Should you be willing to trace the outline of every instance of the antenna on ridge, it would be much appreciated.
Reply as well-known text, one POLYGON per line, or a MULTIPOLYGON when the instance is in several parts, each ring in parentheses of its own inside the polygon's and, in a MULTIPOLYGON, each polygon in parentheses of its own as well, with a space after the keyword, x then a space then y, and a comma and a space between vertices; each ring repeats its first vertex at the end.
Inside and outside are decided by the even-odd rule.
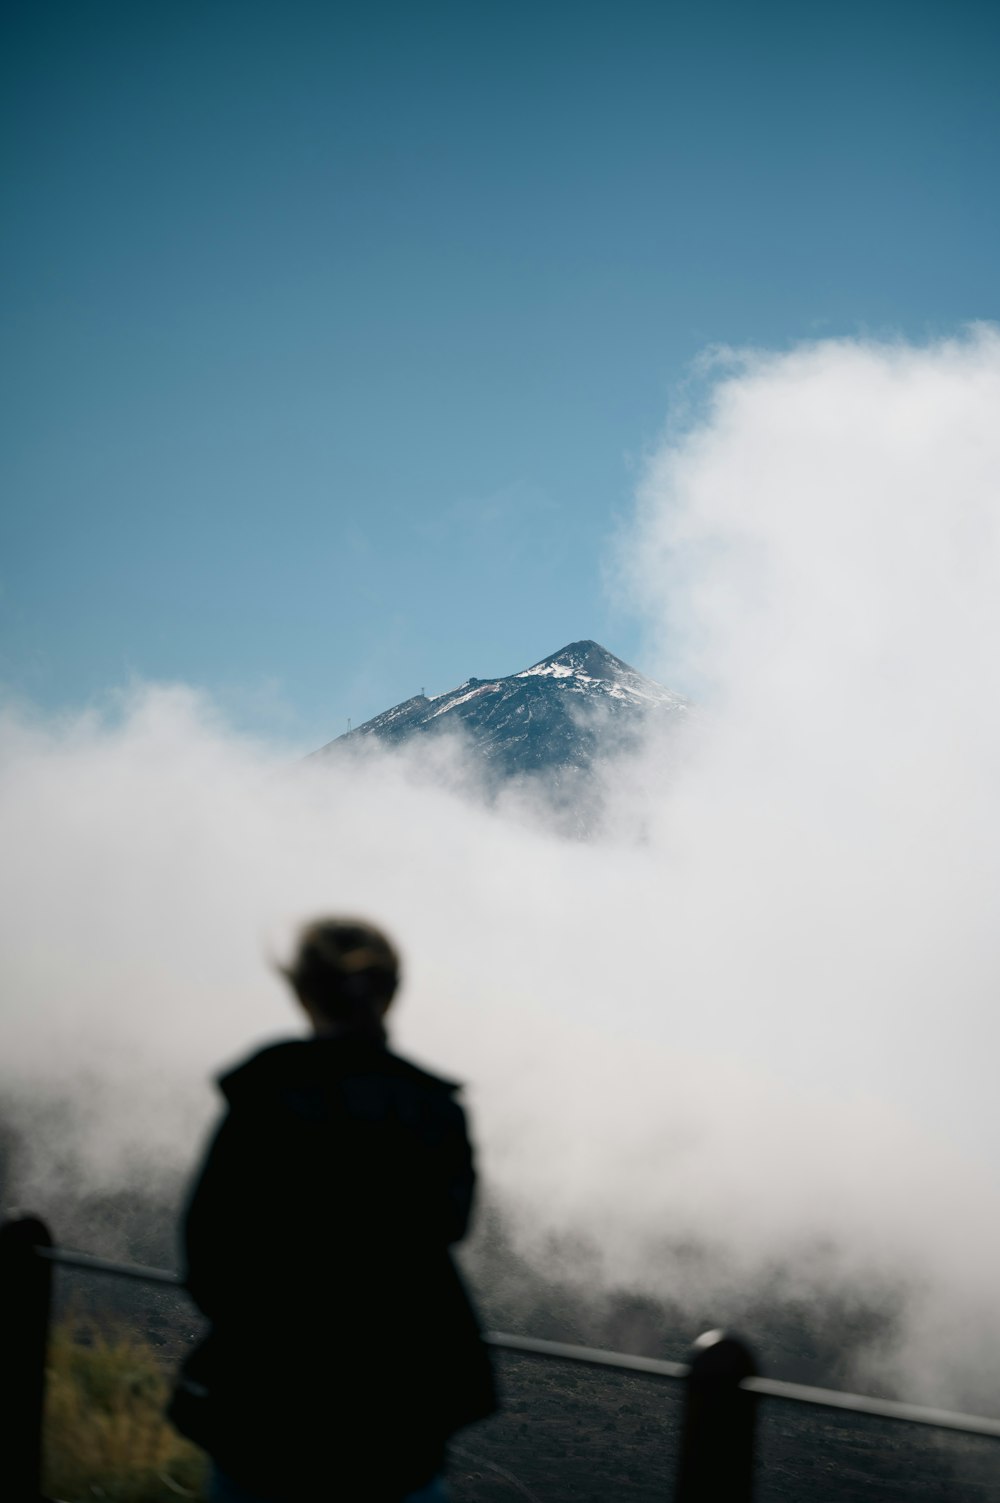
POLYGON ((421 691, 420 689, 421 696, 425 696, 426 693, 425 686, 421 686, 421 691))
POLYGON ((350 733, 352 725, 351 717, 348 717, 347 723, 348 733, 350 733))

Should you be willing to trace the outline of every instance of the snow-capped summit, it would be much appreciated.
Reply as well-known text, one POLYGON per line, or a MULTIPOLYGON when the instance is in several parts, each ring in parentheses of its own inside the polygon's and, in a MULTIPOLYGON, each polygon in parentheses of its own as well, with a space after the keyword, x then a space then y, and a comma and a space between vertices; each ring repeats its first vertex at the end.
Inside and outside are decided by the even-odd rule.
POLYGON ((678 722, 690 711, 689 701, 639 673, 593 640, 581 640, 513 675, 483 680, 472 677, 454 689, 435 696, 419 694, 386 711, 323 747, 319 755, 369 736, 393 745, 417 736, 458 730, 501 779, 531 774, 589 769, 596 759, 634 743, 652 715, 678 722))
POLYGON ((578 692, 594 692, 605 694, 624 702, 668 704, 678 708, 688 704, 678 695, 640 674, 623 661, 592 640, 583 640, 569 645, 550 657, 514 675, 515 680, 536 677, 569 681, 566 686, 578 692))

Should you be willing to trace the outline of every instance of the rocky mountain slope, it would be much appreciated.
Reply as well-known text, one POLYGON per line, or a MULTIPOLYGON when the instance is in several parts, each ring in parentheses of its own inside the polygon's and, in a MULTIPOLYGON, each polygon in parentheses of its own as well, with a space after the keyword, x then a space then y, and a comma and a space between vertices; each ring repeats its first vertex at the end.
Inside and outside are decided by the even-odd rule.
POLYGON ((670 725, 682 723, 692 711, 688 700, 644 676, 592 640, 574 642, 536 664, 511 675, 490 679, 470 678, 456 688, 435 696, 420 694, 389 709, 321 748, 317 755, 328 755, 348 743, 358 744, 368 737, 394 746, 416 737, 459 731, 500 781, 528 775, 587 773, 597 759, 633 747, 652 718, 670 725))

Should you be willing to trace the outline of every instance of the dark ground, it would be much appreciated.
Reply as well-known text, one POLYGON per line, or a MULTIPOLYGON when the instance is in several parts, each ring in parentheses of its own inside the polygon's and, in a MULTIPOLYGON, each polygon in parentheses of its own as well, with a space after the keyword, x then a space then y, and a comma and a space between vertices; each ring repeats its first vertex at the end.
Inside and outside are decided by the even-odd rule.
MULTIPOLYGON (((683 1385, 674 1381, 598 1371, 565 1363, 501 1352, 496 1354, 504 1405, 496 1417, 459 1434, 452 1448, 449 1481, 455 1503, 612 1503, 667 1503, 673 1496, 683 1385)), ((961 1436, 909 1424, 847 1415, 785 1401, 764 1399, 758 1410, 758 1471, 754 1503, 1000 1503, 1000 1440, 961 1436)), ((62 1273, 61 1308, 108 1309, 114 1319, 142 1329, 172 1365, 199 1330, 199 1321, 182 1294, 62 1273)), ((407 1352, 401 1359, 412 1362, 419 1382, 419 1354, 407 1352)))
MULTIPOLYGON (((504 1353, 500 1361, 505 1397, 503 1413, 457 1438, 450 1477, 455 1503, 508 1503, 520 1497, 542 1503, 654 1503, 672 1498, 682 1385, 661 1380, 569 1369, 564 1365, 504 1353)), ((1000 1498, 1000 1441, 954 1436, 903 1423, 848 1416, 784 1401, 764 1400, 759 1411, 757 1503, 952 1503, 993 1503, 1000 1498)))
MULTIPOLYGON (((519 1498, 535 1503, 661 1503, 672 1498, 682 1386, 671 1382, 501 1353, 497 1355, 505 1403, 497 1417, 456 1437, 450 1479, 455 1503, 502 1503, 519 1498)), ((757 1503, 1000 1503, 1000 1442, 764 1399, 759 1410, 757 1503)), ((484 1207, 471 1263, 488 1327, 682 1360, 693 1337, 716 1323, 716 1311, 679 1309, 619 1290, 586 1296, 519 1264, 497 1213, 484 1207)), ((843 1290, 807 1304, 782 1299, 779 1269, 744 1305, 739 1322, 756 1347, 760 1370, 775 1377, 833 1387, 850 1387, 850 1358, 892 1335, 892 1300, 877 1290, 868 1299, 845 1299, 843 1290)), ((74 1191, 67 1173, 50 1201, 29 1207, 50 1217, 58 1242, 126 1261, 175 1267, 174 1232, 179 1185, 160 1184, 156 1195, 134 1189, 100 1197, 74 1191)), ((62 1271, 57 1274, 57 1312, 101 1313, 143 1335, 174 1365, 200 1328, 200 1319, 183 1293, 62 1271)), ((8 1139, 0 1167, 0 1200, 18 1204, 15 1144, 8 1139)), ((419 1382, 419 1354, 407 1352, 399 1359, 412 1363, 419 1382)))

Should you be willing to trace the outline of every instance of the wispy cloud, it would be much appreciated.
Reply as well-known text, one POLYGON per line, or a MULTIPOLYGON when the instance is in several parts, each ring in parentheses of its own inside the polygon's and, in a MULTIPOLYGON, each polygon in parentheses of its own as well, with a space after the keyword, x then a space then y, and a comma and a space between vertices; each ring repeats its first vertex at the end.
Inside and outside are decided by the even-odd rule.
POLYGON ((408 964, 398 1023, 400 1045, 469 1080, 486 1170, 500 1192, 520 1205, 525 1242, 556 1226, 586 1232, 617 1277, 657 1288, 682 1274, 661 1260, 664 1237, 694 1235, 727 1249, 727 1279, 826 1242, 843 1269, 922 1284, 907 1330, 912 1357, 950 1320, 957 1342, 934 1359, 937 1397, 972 1359, 968 1333, 986 1323, 1000 1247, 991 1146, 998 1140, 995 903, 1000 855, 1000 708, 991 688, 1000 644, 1000 338, 982 329, 934 346, 827 341, 780 355, 744 353, 712 368, 700 407, 650 461, 622 556, 663 676, 697 674, 712 691, 696 754, 680 763, 652 744, 629 776, 613 775, 606 836, 583 847, 454 791, 469 778, 447 748, 433 776, 403 755, 289 769, 284 756, 229 733, 204 700, 182 689, 136 689, 120 717, 48 724, 11 710, 0 735, 1 895, 9 935, 4 968, 4 1069, 66 1093, 95 1080, 83 1149, 94 1174, 118 1175, 138 1148, 161 1159, 186 1160, 212 1104, 205 1080, 213 1066, 290 1025, 289 1003, 269 965, 299 917, 332 908, 368 911, 397 934, 408 964))

